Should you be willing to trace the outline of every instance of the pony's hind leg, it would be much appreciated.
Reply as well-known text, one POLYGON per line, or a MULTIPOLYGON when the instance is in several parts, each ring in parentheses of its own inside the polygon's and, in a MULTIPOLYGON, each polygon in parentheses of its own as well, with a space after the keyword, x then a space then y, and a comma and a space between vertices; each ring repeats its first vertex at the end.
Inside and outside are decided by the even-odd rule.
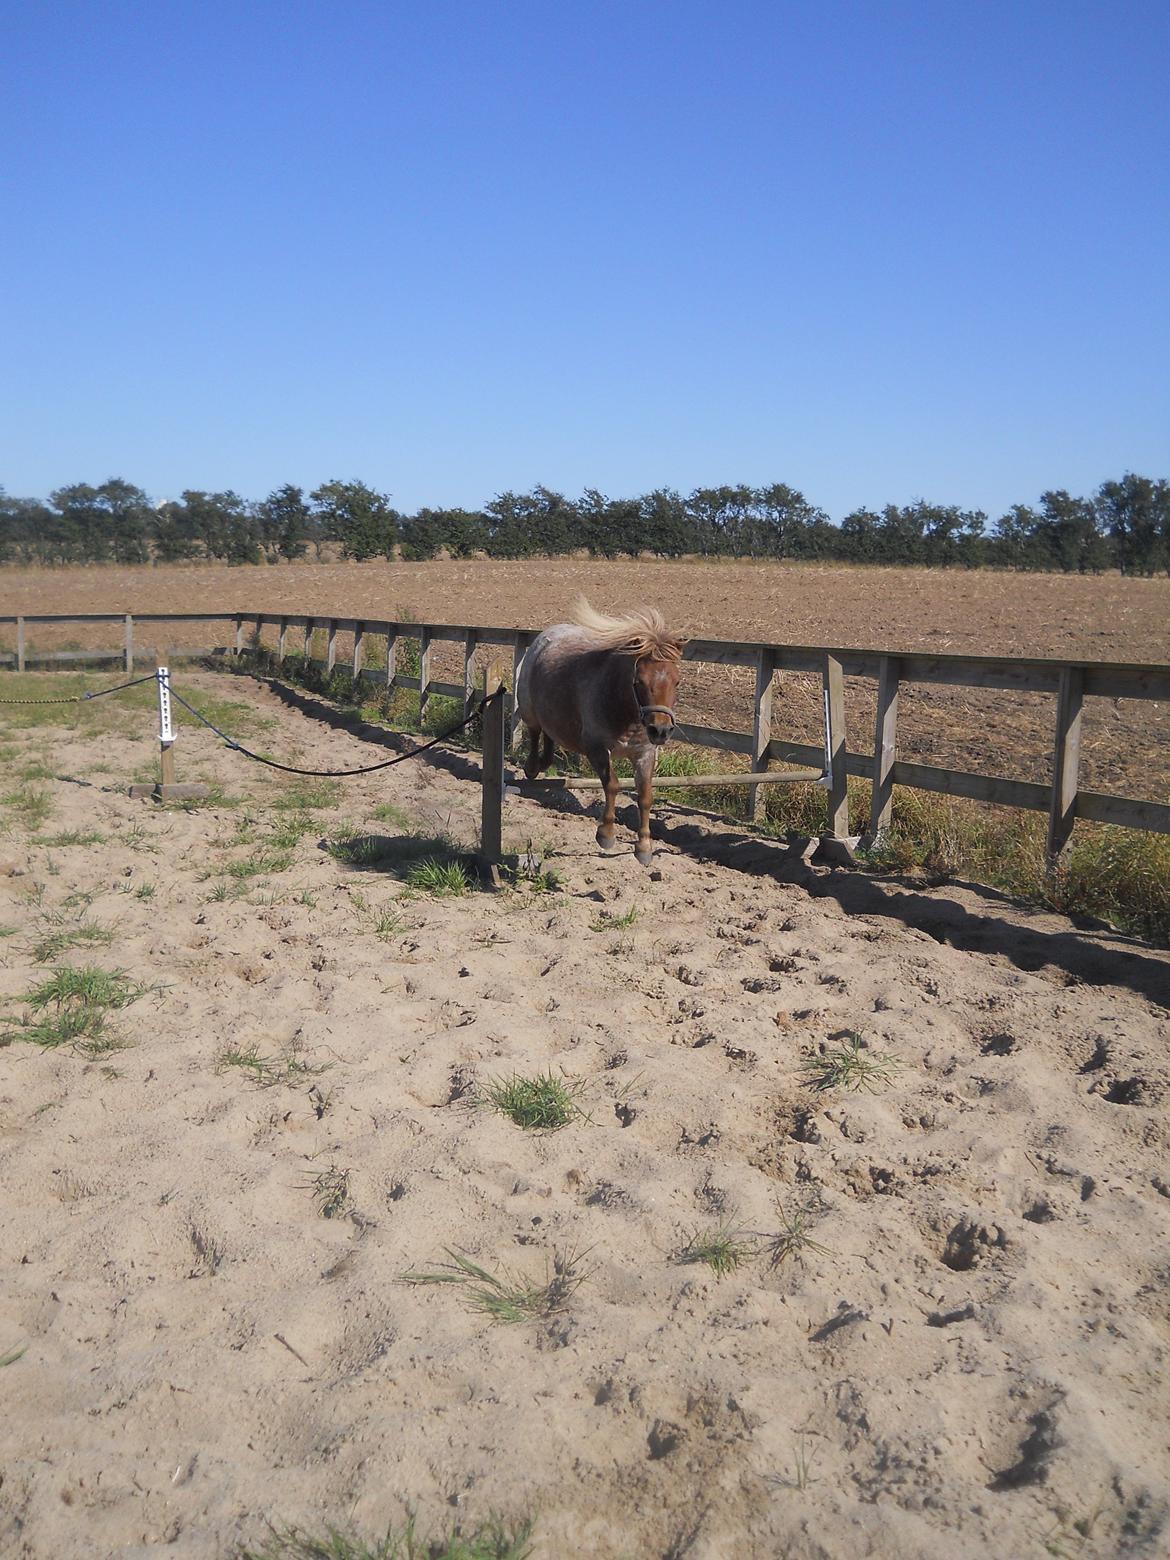
POLYGON ((551 746, 546 735, 540 728, 526 724, 529 745, 527 755, 524 761, 524 771, 527 779, 534 780, 547 765, 547 758, 542 763, 542 752, 547 744, 551 746))

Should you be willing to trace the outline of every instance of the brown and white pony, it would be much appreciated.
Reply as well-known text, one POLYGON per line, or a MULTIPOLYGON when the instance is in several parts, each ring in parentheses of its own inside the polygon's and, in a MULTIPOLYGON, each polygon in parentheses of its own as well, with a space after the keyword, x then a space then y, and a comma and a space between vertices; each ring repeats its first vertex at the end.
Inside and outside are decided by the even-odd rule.
POLYGON ((595 611, 582 596, 575 605, 570 622, 553 625, 537 636, 524 657, 516 690, 517 710, 528 732, 530 746, 524 773, 532 780, 552 763, 554 746, 589 759, 606 793, 604 814, 595 837, 606 850, 615 848, 615 809, 619 783, 612 765, 613 758, 627 758, 634 766, 639 814, 636 860, 648 866, 654 857, 648 828, 657 753, 673 732, 684 639, 669 632, 659 611, 642 608, 614 618, 595 611))

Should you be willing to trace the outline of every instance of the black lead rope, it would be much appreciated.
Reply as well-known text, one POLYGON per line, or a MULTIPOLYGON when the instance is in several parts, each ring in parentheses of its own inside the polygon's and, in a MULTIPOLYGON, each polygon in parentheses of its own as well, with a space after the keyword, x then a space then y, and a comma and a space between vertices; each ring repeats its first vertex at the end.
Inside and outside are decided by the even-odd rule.
POLYGON ((186 700, 172 686, 171 696, 202 724, 214 733, 232 750, 263 765, 285 773, 313 777, 342 778, 365 774, 385 769, 414 758, 464 729, 480 716, 487 706, 503 696, 502 688, 491 694, 464 720, 410 751, 378 763, 344 770, 325 770, 302 768, 282 764, 251 751, 221 730, 186 700))

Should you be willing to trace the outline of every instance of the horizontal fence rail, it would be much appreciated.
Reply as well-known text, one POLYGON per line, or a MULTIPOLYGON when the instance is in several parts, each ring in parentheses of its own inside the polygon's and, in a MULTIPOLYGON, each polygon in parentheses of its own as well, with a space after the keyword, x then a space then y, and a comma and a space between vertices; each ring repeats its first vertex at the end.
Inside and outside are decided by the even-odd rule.
MULTIPOLYGON (((748 757, 751 772, 718 776, 720 782, 749 784, 756 812, 770 763, 805 766, 818 777, 827 763, 830 835, 849 836, 846 777, 868 778, 872 785, 871 835, 889 828, 894 785, 1049 814, 1049 852, 1059 854, 1077 818, 1170 834, 1170 804, 1081 790, 1078 780, 1083 700, 1092 697, 1170 701, 1170 665, 889 652, 693 638, 683 651, 686 661, 756 670, 753 731, 743 732, 680 722, 676 734, 689 743, 748 757), (898 690, 906 683, 1049 694, 1055 698, 1053 781, 1045 784, 897 759, 898 690), (772 736, 772 678, 777 671, 813 673, 824 679, 827 749, 772 736), (878 687, 873 754, 849 751, 846 741, 843 678, 871 679, 878 687)), ((76 666, 120 660, 128 673, 135 668, 135 625, 231 624, 226 644, 171 652, 172 659, 226 652, 239 654, 268 627, 277 630, 277 659, 310 654, 317 631, 325 636, 325 656, 314 658, 329 672, 335 667, 337 634, 353 635, 352 673, 357 680, 419 692, 421 714, 435 694, 462 700, 471 709, 473 656, 480 647, 511 650, 513 683, 537 630, 299 614, 199 612, 0 615, 0 626, 14 627, 16 650, 0 653, 0 665, 21 671, 30 666, 76 666), (34 651, 28 642, 30 625, 120 624, 121 646, 109 649, 34 651), (432 651, 437 643, 463 647, 463 682, 438 679, 432 672, 432 651), (386 665, 380 669, 363 666, 365 646, 371 635, 386 640, 386 665), (418 644, 418 675, 398 672, 398 646, 404 640, 418 644)))

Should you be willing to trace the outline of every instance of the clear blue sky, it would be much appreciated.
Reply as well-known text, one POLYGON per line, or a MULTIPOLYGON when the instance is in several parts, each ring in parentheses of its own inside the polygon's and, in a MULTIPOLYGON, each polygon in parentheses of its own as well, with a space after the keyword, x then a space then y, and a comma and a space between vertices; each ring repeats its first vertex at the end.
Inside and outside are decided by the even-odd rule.
POLYGON ((504 488, 597 486, 611 495, 724 482, 788 481, 832 514, 920 497, 999 512, 1054 485, 1081 494, 1125 470, 1170 477, 1170 7, 1165 0, 772 1, 305 0, 58 0, 50 6, 0 0, 1 362, 0 485, 20 496, 119 474, 161 499, 190 486, 262 496, 276 485, 360 476, 402 506, 480 503, 504 488))

